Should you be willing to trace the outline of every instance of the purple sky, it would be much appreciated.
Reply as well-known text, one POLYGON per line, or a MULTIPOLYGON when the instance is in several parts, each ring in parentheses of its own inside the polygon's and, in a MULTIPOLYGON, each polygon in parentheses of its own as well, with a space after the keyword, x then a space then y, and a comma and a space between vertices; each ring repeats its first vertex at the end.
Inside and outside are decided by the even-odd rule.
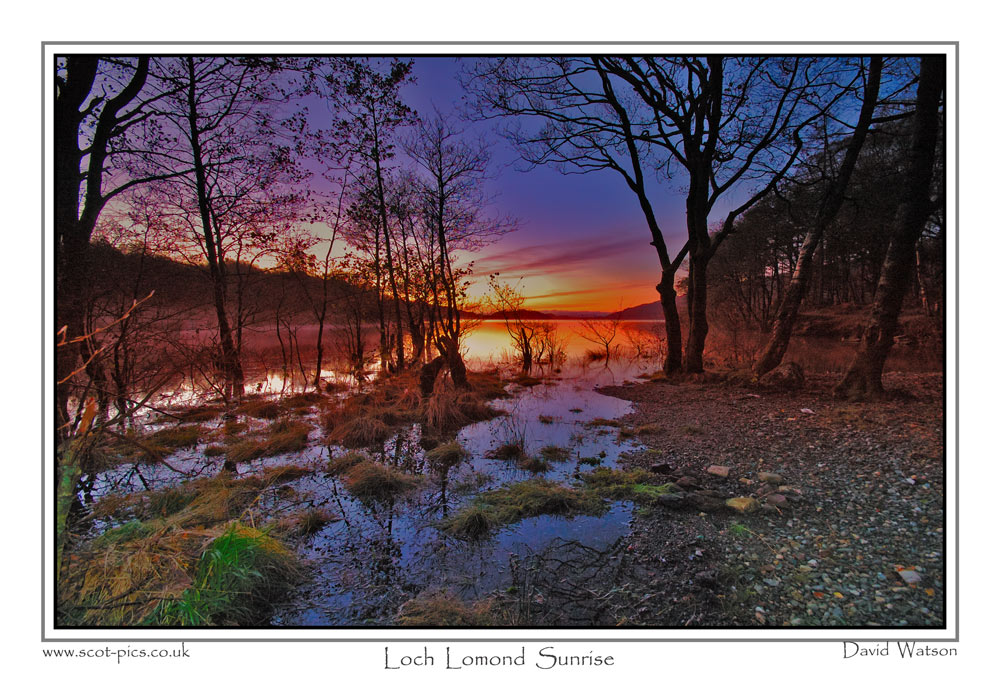
MULTIPOLYGON (((659 266, 639 204, 620 176, 611 170, 579 175, 562 175, 554 166, 536 167, 526 172, 513 168, 517 155, 506 141, 494 135, 493 155, 500 171, 490 190, 496 195, 495 210, 519 219, 521 228, 474 255, 476 272, 481 276, 473 287, 472 296, 484 295, 486 275, 499 271, 511 284, 519 280, 529 307, 537 309, 609 311, 658 300, 654 287, 659 278, 659 266)), ((435 106, 444 113, 453 113, 466 95, 456 77, 459 67, 455 57, 414 59, 413 75, 416 82, 403 89, 403 99, 420 114, 431 112, 435 106)), ((671 255, 685 243, 683 185, 661 186, 652 198, 671 255)), ((480 132, 494 131, 494 122, 482 122, 470 128, 480 132)), ((725 201, 716 210, 728 210, 725 201)))

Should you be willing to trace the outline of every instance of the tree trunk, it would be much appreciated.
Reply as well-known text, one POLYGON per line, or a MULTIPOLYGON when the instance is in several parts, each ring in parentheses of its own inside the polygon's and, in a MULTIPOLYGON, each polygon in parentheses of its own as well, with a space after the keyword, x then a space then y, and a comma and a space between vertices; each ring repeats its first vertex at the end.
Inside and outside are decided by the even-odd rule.
POLYGON ((944 86, 944 58, 939 56, 922 57, 911 143, 907 159, 904 196, 896 214, 893 231, 875 294, 872 312, 853 363, 835 390, 835 395, 842 398, 862 399, 876 397, 884 393, 881 377, 885 362, 892 347, 904 298, 913 276, 915 246, 924 228, 931 209, 929 196, 933 174, 938 128, 938 105, 944 86))
POLYGON ((813 255, 822 241, 825 229, 835 220, 843 203, 848 184, 867 135, 879 93, 882 63, 881 57, 872 57, 870 61, 869 74, 859 118, 838 173, 830 189, 824 197, 815 220, 805 236, 796 264, 795 271, 773 327, 766 347, 754 370, 758 378, 779 365, 787 349, 799 309, 811 283, 813 271, 813 255))
POLYGON ((697 243, 691 250, 689 260, 688 310, 689 320, 688 340, 683 368, 685 373, 693 374, 704 372, 703 359, 706 339, 709 328, 707 318, 707 285, 706 281, 708 256, 705 246, 697 243))
POLYGON ((676 292, 673 285, 673 272, 662 271, 661 280, 656 287, 660 297, 660 301, 665 320, 667 347, 667 353, 664 361, 663 370, 665 374, 671 374, 679 372, 682 366, 682 345, 680 319, 678 313, 676 303, 676 292))
POLYGON ((188 57, 189 80, 188 85, 188 120, 190 131, 197 198, 209 265, 209 271, 213 286, 213 295, 219 330, 223 370, 226 380, 225 396, 238 398, 244 396, 244 377, 239 355, 233 341, 232 331, 229 324, 225 308, 226 296, 222 261, 223 257, 218 251, 212 223, 210 201, 208 197, 206 172, 199 135, 200 131, 197 122, 198 114, 195 96, 195 85, 196 79, 193 58, 188 57))

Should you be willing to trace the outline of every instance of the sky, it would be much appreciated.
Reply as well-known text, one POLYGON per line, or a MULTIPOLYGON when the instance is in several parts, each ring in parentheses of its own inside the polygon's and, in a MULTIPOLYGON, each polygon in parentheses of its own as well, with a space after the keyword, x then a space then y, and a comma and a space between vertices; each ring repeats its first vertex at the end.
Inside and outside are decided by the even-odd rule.
MULTIPOLYGON (((519 286, 526 298, 525 307, 537 310, 592 311, 609 312, 659 299, 654 288, 660 277, 658 262, 638 201, 619 175, 610 170, 581 175, 564 175, 551 166, 520 170, 524 163, 515 164, 517 154, 506 141, 496 135, 493 153, 498 172, 490 190, 496 196, 493 209, 519 220, 519 229, 502 237, 499 241, 470 256, 478 276, 470 292, 473 297, 486 294, 486 278, 490 272, 500 272, 509 283, 519 286)), ((466 95, 456 77, 459 68, 456 58, 415 58, 413 72, 416 81, 401 92, 405 102, 419 113, 431 112, 435 106, 445 114, 456 109, 466 95)), ((686 240, 683 187, 662 187, 656 198, 655 206, 670 254, 676 253, 686 240)), ((478 132, 495 131, 494 122, 472 124, 478 132)))

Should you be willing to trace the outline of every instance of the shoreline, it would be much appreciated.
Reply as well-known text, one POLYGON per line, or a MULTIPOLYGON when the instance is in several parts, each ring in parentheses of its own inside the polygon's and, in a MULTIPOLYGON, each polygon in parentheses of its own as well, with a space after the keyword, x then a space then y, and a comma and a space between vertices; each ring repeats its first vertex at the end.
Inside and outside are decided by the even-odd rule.
POLYGON ((647 620, 696 626, 942 626, 944 617, 943 450, 942 373, 886 373, 886 385, 893 393, 881 402, 858 404, 835 400, 830 392, 837 375, 807 375, 806 387, 796 392, 776 392, 721 383, 675 384, 659 381, 600 388, 601 393, 631 401, 635 410, 621 420, 646 447, 622 455, 622 468, 657 468, 672 482, 686 476, 690 487, 714 490, 726 497, 755 497, 764 501, 778 489, 760 482, 760 472, 776 473, 788 490, 781 506, 743 515, 724 509, 706 512, 657 507, 635 520, 628 546, 637 565, 653 572, 647 620), (730 468, 724 478, 705 472, 711 464, 730 468))

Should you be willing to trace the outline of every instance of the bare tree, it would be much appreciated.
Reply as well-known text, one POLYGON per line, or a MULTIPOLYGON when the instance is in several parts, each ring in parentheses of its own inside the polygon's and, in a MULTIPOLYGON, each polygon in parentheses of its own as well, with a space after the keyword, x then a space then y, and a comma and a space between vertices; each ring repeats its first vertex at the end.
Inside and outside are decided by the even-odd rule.
POLYGON ((670 373, 682 369, 679 319, 676 311, 674 277, 684 258, 688 257, 688 312, 690 323, 683 370, 701 373, 707 332, 707 265, 718 246, 731 231, 736 218, 768 193, 794 163, 802 144, 794 135, 837 100, 837 60, 794 58, 734 58, 710 57, 677 57, 507 58, 481 62, 466 78, 466 85, 476 96, 478 117, 506 116, 517 120, 506 132, 531 164, 551 163, 570 173, 609 169, 619 172, 640 202, 662 270, 657 288, 665 316, 668 347, 664 370, 670 373), (672 175, 679 169, 687 179, 687 241, 671 259, 652 206, 649 176, 672 175), (728 213, 721 230, 709 236, 708 217, 721 197, 745 189, 748 182, 757 186, 741 204, 728 213), (527 130, 522 122, 530 117, 542 121, 542 126, 527 130))
MULTIPOLYGON (((92 55, 72 55, 57 63, 54 115, 55 231, 58 297, 56 315, 57 328, 65 327, 68 338, 85 338, 84 319, 89 287, 89 242, 102 211, 115 197, 137 185, 184 173, 189 169, 176 169, 163 173, 129 175, 119 172, 132 150, 129 141, 135 130, 150 123, 150 105, 163 95, 162 91, 150 93, 146 87, 150 63, 149 57, 126 60, 103 59, 92 55)), ((82 363, 81 344, 66 344, 57 348, 57 367, 63 372, 82 363)), ((57 424, 62 425, 69 421, 67 406, 69 386, 61 384, 57 389, 57 424)), ((89 363, 100 363, 100 358, 92 358, 89 363)))
POLYGON ((883 59, 875 56, 870 58, 865 80, 864 92, 860 111, 838 169, 833 180, 829 183, 802 243, 796 262, 794 273, 779 310, 766 346, 754 369, 758 377, 779 366, 787 348, 798 311, 812 278, 814 253, 821 242, 825 231, 835 220, 843 203, 852 174, 865 141, 879 97, 883 59))
POLYGON ((870 319, 863 333, 860 345, 851 366, 834 391, 840 397, 869 398, 883 394, 882 375, 885 362, 893 345, 903 301, 913 279, 916 245, 924 230, 933 207, 931 195, 935 166, 935 153, 940 123, 938 112, 945 82, 945 61, 942 55, 921 57, 916 109, 912 122, 911 143, 905 169, 905 197, 897 211, 890 243, 881 272, 870 319))
POLYGON ((417 179, 421 202, 422 221, 428 240, 428 255, 433 254, 430 275, 434 286, 430 325, 435 344, 443 361, 433 360, 426 369, 428 376, 437 374, 437 369, 446 363, 456 386, 467 388, 466 372, 459 345, 464 330, 462 316, 462 283, 453 261, 456 251, 477 249, 515 227, 512 220, 487 215, 484 209, 489 202, 483 187, 489 175, 490 154, 485 143, 464 138, 462 129, 437 112, 434 117, 421 122, 419 128, 406 144, 407 153, 423 173, 417 179))
POLYGON ((220 363, 226 377, 225 396, 238 398, 244 394, 244 374, 239 333, 245 321, 241 286, 234 326, 229 309, 229 280, 232 269, 240 286, 247 272, 240 264, 270 249, 276 235, 297 223, 302 196, 291 186, 302 177, 288 145, 282 145, 273 113, 278 92, 273 81, 280 65, 275 61, 251 58, 191 57, 159 60, 156 76, 172 94, 157 105, 159 114, 166 123, 168 143, 144 155, 145 165, 153 169, 169 169, 188 164, 194 172, 156 186, 165 214, 178 241, 178 252, 187 249, 207 262, 219 335, 220 363))
POLYGON ((581 321, 577 332, 582 338, 604 348, 603 357, 607 366, 613 356, 615 347, 614 342, 620 326, 620 315, 603 319, 590 319, 581 321))

